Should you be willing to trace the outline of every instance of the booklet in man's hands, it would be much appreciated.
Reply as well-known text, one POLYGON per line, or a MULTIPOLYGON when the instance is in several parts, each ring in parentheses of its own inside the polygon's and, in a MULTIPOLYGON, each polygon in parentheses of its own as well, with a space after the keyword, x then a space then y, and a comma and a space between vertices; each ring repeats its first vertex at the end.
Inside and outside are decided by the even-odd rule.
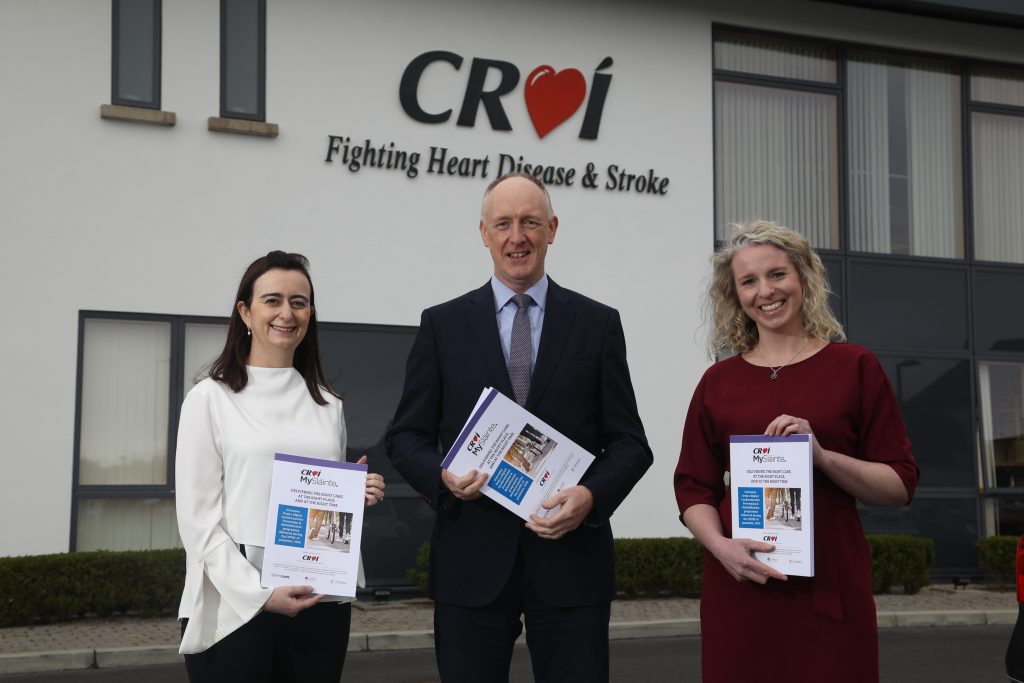
POLYGON ((542 507, 543 502, 562 489, 576 485, 594 459, 592 455, 547 424, 493 388, 485 388, 459 436, 443 461, 441 467, 460 477, 474 469, 489 476, 481 492, 527 521, 532 514, 543 518, 555 512, 542 507))

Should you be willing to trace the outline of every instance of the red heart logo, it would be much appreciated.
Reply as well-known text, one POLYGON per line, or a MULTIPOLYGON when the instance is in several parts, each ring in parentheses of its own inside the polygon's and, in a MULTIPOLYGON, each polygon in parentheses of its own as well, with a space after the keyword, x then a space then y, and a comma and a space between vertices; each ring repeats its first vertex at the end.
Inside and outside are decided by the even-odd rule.
POLYGON ((532 71, 526 81, 524 95, 529 115, 540 138, 542 138, 572 115, 582 104, 586 91, 586 83, 583 74, 574 67, 557 72, 549 65, 542 65, 532 71))

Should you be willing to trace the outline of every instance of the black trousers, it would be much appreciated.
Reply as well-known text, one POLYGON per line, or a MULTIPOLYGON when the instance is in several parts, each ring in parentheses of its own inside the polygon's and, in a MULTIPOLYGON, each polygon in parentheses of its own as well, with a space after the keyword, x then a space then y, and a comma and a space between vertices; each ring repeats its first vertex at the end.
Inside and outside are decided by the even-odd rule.
MULTIPOLYGON (((339 683, 348 646, 351 617, 351 603, 319 603, 301 612, 295 618, 261 611, 250 621, 203 652, 184 656, 190 683, 339 683)), ((187 620, 183 620, 183 632, 187 620)))
POLYGON ((439 672, 444 683, 500 683, 508 681, 514 642, 524 629, 521 617, 525 617, 526 639, 536 683, 607 683, 609 676, 608 626, 610 617, 610 603, 560 608, 546 604, 535 591, 525 571, 520 553, 507 585, 495 601, 483 607, 466 607, 441 603, 435 605, 435 650, 439 672))

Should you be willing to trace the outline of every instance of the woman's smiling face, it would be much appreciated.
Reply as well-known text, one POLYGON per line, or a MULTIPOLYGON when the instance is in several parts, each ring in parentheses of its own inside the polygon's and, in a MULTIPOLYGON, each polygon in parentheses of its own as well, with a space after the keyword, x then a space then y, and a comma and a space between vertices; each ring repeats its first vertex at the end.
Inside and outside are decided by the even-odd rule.
POLYGON ((786 252, 772 245, 764 244, 753 244, 738 249, 732 257, 731 266, 739 304, 747 315, 754 321, 760 334, 768 331, 784 334, 803 335, 801 309, 803 302, 803 291, 799 274, 786 252))
POLYGON ((297 270, 271 269, 255 280, 251 307, 241 301, 237 303, 239 313, 251 332, 252 344, 247 364, 264 367, 290 367, 297 347, 305 336, 312 314, 310 283, 302 272, 297 270))

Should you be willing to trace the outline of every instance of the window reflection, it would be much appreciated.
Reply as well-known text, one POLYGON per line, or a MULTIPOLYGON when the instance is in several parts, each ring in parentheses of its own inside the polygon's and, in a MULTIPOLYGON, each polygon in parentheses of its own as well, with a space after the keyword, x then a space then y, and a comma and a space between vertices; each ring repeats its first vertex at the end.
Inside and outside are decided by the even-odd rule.
POLYGON ((928 498, 918 495, 909 506, 896 508, 858 505, 865 531, 870 534, 906 534, 934 540, 936 553, 935 567, 946 573, 967 571, 974 572, 977 566, 977 551, 975 547, 978 537, 978 500, 976 496, 951 498, 928 498))
POLYGON ((979 367, 979 378, 982 440, 988 487, 1009 488, 1024 488, 1024 364, 1005 362, 980 362, 979 367))
POLYGON ((975 345, 976 351, 1015 352, 1024 351, 1024 308, 1017 306, 1007 306, 1008 297, 1013 293, 1024 291, 1024 272, 978 270, 974 274, 974 317, 975 345))
POLYGON ((965 270, 938 266, 879 263, 851 260, 848 264, 847 315, 850 340, 872 348, 888 348, 932 350, 968 350, 968 321, 967 276, 965 270))
POLYGON ((320 323, 319 338, 325 372, 334 389, 343 395, 348 438, 348 460, 354 460, 364 454, 368 456, 370 470, 384 475, 388 495, 382 503, 367 509, 364 520, 363 557, 368 587, 409 584, 404 572, 414 566, 419 547, 429 540, 435 514, 393 469, 384 449, 384 438, 401 395, 404 382, 405 365, 417 328, 407 327, 320 323))
POLYGON ((970 419, 970 390, 971 382, 969 361, 957 359, 930 359, 884 356, 880 360, 893 386, 908 433, 913 451, 921 470, 919 485, 924 487, 945 486, 965 488, 972 487, 975 479, 975 464, 972 445, 973 431, 970 419))

